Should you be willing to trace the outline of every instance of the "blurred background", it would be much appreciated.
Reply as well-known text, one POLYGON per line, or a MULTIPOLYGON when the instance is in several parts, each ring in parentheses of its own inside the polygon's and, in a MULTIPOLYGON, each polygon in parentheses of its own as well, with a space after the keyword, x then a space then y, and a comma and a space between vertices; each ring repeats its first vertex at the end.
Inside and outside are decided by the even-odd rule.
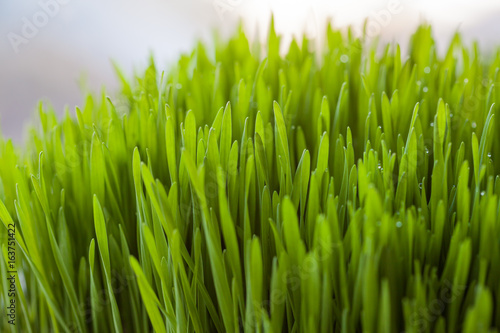
POLYGON ((225 36, 232 34, 241 18, 250 37, 263 39, 267 32, 271 13, 274 13, 276 31, 282 35, 284 44, 303 31, 313 38, 323 29, 325 22, 329 17, 337 28, 352 25, 355 31, 361 31, 365 18, 368 25, 368 37, 400 43, 404 50, 410 36, 418 24, 425 22, 433 24, 434 37, 438 39, 438 49, 444 50, 455 31, 460 31, 467 43, 477 39, 482 50, 492 52, 500 42, 500 0, 473 1, 361 0, 324 1, 270 0, 51 0, 0 0, 0 127, 5 137, 12 138, 17 144, 22 143, 26 126, 33 118, 37 102, 43 100, 52 104, 58 113, 62 114, 67 106, 72 113, 75 106, 83 103, 84 91, 98 92, 104 85, 111 95, 118 87, 111 60, 115 61, 130 77, 136 70, 143 69, 150 54, 154 55, 159 69, 169 69, 180 53, 189 52, 199 39, 210 42, 215 29, 225 36))

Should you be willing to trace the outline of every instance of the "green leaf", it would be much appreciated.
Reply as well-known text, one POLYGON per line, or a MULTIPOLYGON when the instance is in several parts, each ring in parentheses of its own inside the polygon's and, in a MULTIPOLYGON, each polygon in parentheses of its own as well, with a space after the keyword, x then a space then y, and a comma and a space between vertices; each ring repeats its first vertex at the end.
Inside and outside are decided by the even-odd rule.
POLYGON ((131 256, 130 259, 130 263, 137 277, 137 283, 147 311, 153 327, 154 331, 157 332, 162 333, 162 332, 166 333, 165 325, 160 312, 158 309, 159 303, 155 293, 151 287, 148 283, 139 263, 135 258, 131 256))

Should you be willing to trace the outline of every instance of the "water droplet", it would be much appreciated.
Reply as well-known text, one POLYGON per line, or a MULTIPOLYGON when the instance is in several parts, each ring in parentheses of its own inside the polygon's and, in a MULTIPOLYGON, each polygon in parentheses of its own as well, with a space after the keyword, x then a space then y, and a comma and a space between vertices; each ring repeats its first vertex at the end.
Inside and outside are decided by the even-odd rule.
POLYGON ((403 227, 402 226, 402 222, 401 221, 397 221, 396 223, 396 227, 399 228, 403 227))
POLYGON ((425 153, 428 154, 429 154, 429 150, 426 146, 425 148, 425 153))
POLYGON ((419 188, 422 189, 423 188, 423 184, 421 183, 419 183, 419 188))
POLYGON ((433 121, 432 123, 431 121, 430 126, 433 127, 434 125, 433 121))
POLYGON ((491 158, 492 156, 491 152, 487 154, 488 158, 491 158))
POLYGON ((476 122, 472 122, 472 125, 471 123, 472 128, 476 128, 477 126, 476 122))
POLYGON ((342 56, 341 54, 340 61, 343 63, 347 63, 349 59, 349 57, 347 55, 343 54, 342 56))
POLYGON ((450 114, 450 118, 453 118, 453 114, 451 112, 450 114))
POLYGON ((424 68, 424 73, 428 74, 428 72, 429 74, 431 70, 429 66, 428 66, 424 68))
POLYGON ((487 193, 485 191, 481 191, 480 195, 483 196, 487 193))
POLYGON ((419 86, 421 85, 421 81, 419 80, 415 83, 419 86))
POLYGON ((423 90, 423 92, 426 92, 424 93, 428 92, 428 87, 424 87, 423 90))
POLYGON ((466 77, 464 80, 464 83, 468 83, 468 79, 466 77))
POLYGON ((182 84, 178 83, 177 83, 175 87, 177 88, 175 89, 181 89, 182 88, 182 84))

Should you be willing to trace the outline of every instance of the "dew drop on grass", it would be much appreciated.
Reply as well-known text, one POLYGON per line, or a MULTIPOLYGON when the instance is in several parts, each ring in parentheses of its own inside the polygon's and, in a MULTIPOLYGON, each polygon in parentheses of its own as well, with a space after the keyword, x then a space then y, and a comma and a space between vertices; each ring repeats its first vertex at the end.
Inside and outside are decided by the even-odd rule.
POLYGON ((426 92, 424 93, 428 92, 428 87, 424 87, 423 90, 423 92, 426 92))
POLYGON ((434 125, 433 121, 432 123, 431 121, 430 126, 433 127, 434 125))
POLYGON ((347 55, 343 54, 342 56, 341 54, 340 61, 343 63, 347 63, 349 59, 349 57, 347 55))
POLYGON ((468 79, 466 77, 464 80, 464 83, 468 83, 468 79))
POLYGON ((423 184, 421 183, 419 183, 419 188, 422 189, 423 188, 423 184))
POLYGON ((429 66, 426 66, 424 69, 424 73, 429 74, 431 70, 429 66))
POLYGON ((402 222, 401 221, 397 221, 396 223, 396 227, 399 228, 403 227, 402 226, 402 222))
POLYGON ((487 154, 488 158, 491 158, 492 156, 491 152, 487 154))
POLYGON ((485 190, 481 191, 480 195, 483 196, 484 196, 486 192, 484 191, 485 190))
POLYGON ((477 126, 476 122, 472 122, 472 125, 471 123, 472 128, 476 128, 477 126))
POLYGON ((182 84, 178 83, 177 83, 175 87, 177 88, 175 89, 181 89, 182 88, 182 84))

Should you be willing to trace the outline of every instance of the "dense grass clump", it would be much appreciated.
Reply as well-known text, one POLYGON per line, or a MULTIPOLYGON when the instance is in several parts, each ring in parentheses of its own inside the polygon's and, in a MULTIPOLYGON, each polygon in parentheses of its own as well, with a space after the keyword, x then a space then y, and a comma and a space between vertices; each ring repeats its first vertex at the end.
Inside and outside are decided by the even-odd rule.
MULTIPOLYGON (((5 226, 16 223, 17 319, 15 327, 2 320, 2 332, 397 332, 490 332, 500 327, 500 177, 500 144, 498 111, 500 52, 484 59, 475 45, 468 49, 456 35, 444 56, 437 55, 429 26, 421 26, 412 37, 408 56, 402 56, 398 45, 389 45, 381 52, 365 47, 363 41, 328 27, 323 50, 314 53, 307 38, 292 42, 285 56, 279 54, 279 38, 271 27, 266 48, 249 44, 242 31, 227 42, 218 42, 212 54, 201 44, 163 76, 153 64, 131 83, 120 74, 124 91, 115 99, 89 95, 84 107, 58 121, 54 113, 40 105, 40 129, 32 131, 25 147, 15 148, 11 141, 0 141, 0 218, 5 226)), ((9 269, 7 228, 0 228, 4 254, 1 261, 2 278, 9 269)), ((8 281, 4 277, 0 286, 1 309, 10 304, 8 281)))

